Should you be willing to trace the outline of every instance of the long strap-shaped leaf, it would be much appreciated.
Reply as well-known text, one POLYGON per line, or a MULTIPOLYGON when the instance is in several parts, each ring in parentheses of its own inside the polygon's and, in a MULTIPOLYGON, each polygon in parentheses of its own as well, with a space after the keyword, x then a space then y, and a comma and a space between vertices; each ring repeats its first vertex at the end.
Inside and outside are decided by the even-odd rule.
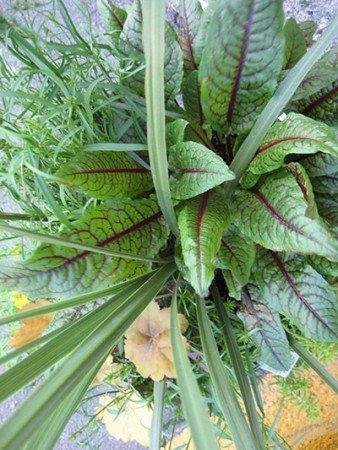
POLYGON ((171 339, 176 372, 182 403, 184 414, 190 428, 195 446, 197 450, 217 450, 218 446, 207 414, 206 407, 201 396, 197 382, 195 378, 182 343, 182 337, 180 331, 178 319, 176 293, 175 291, 173 298, 171 309, 171 339))
POLYGON ((247 137, 242 144, 229 168, 236 174, 236 180, 231 181, 227 184, 229 193, 233 192, 238 182, 254 156, 262 141, 267 132, 283 110, 292 97, 294 93, 309 71, 317 61, 323 54, 329 45, 337 35, 338 25, 338 14, 333 21, 316 43, 290 71, 264 109, 247 137))
POLYGON ((232 434, 237 450, 262 450, 251 431, 246 421, 235 394, 234 388, 218 352, 216 343, 207 314, 204 299, 197 298, 197 314, 200 333, 204 352, 210 375, 217 397, 221 409, 232 434))
POLYGON ((150 446, 150 450, 160 450, 161 446, 162 427, 163 421, 163 416, 164 396, 166 384, 164 379, 160 381, 154 381, 154 404, 152 421, 151 425, 150 446))
POLYGON ((230 321, 216 285, 215 283, 211 285, 211 294, 215 302, 218 314, 222 327, 223 334, 225 341, 234 369, 243 399, 244 404, 250 425, 258 443, 259 442, 263 447, 262 435, 256 408, 249 381, 233 331, 230 321))
POLYGON ((23 237, 35 239, 39 241, 57 245, 90 252, 103 254, 114 257, 119 257, 127 259, 163 263, 165 264, 169 262, 167 260, 152 258, 140 255, 129 254, 127 253, 107 250, 103 248, 92 245, 87 244, 83 244, 67 239, 62 238, 55 236, 40 233, 31 231, 2 223, 0 225, 0 231, 10 232, 23 237))
POLYGON ((174 233, 178 235, 178 228, 170 192, 169 183, 168 169, 165 134, 165 116, 164 93, 164 37, 165 33, 164 28, 164 0, 142 0, 143 26, 143 41, 146 65, 145 76, 145 87, 147 110, 147 132, 149 156, 153 180, 159 204, 166 220, 169 226, 174 233))
POLYGON ((53 372, 45 383, 41 385, 29 399, 25 401, 12 417, 3 426, 0 433, 0 448, 11 450, 21 448, 31 434, 35 432, 44 418, 58 408, 64 397, 73 391, 86 374, 107 355, 116 344, 126 330, 155 296, 175 269, 172 263, 159 269, 154 276, 125 298, 123 303, 118 309, 108 310, 105 318, 100 326, 87 335, 88 337, 82 341, 66 360, 53 372))

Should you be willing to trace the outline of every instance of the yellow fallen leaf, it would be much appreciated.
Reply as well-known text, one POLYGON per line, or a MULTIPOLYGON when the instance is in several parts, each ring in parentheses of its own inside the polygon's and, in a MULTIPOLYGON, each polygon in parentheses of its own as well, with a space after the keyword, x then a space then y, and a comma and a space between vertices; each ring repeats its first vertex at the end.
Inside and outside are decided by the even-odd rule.
POLYGON ((14 304, 18 309, 22 309, 24 305, 25 305, 30 302, 28 298, 23 294, 17 291, 10 291, 9 294, 11 299, 14 303, 14 304))
POLYGON ((121 394, 116 398, 106 395, 100 397, 99 402, 101 407, 97 409, 98 413, 102 408, 107 406, 107 408, 100 412, 98 416, 105 425, 107 430, 110 435, 125 442, 135 441, 144 446, 149 447, 150 443, 150 433, 152 417, 152 410, 142 398, 134 392, 127 398, 121 394))
MULTIPOLYGON (((128 359, 134 363, 138 372, 145 378, 150 376, 155 381, 162 380, 165 376, 171 378, 176 378, 170 334, 170 308, 166 308, 160 309, 157 303, 154 300, 144 311, 127 331, 125 335, 126 339, 125 344, 125 354, 128 359)), ((182 333, 187 329, 188 323, 185 317, 179 313, 180 328, 182 333)), ((183 337, 183 342, 187 352, 189 348, 186 338, 183 337)))
MULTIPOLYGON (((53 319, 55 313, 51 313, 40 316, 29 318, 22 320, 23 326, 19 330, 15 331, 12 337, 9 342, 9 345, 13 348, 17 349, 33 341, 40 336, 53 319)), ((30 302, 22 307, 22 310, 25 311, 39 307, 49 304, 49 302, 45 300, 39 300, 35 302, 30 302)))

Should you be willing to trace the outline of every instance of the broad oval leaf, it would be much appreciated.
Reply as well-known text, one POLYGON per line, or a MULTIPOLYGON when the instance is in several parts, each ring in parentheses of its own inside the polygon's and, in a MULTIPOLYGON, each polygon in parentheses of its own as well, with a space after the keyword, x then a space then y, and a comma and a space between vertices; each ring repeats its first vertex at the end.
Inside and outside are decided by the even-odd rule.
POLYGON ((314 219, 307 217, 308 203, 294 175, 283 169, 268 175, 252 190, 238 190, 234 196, 234 220, 240 231, 257 243, 271 250, 310 254, 317 254, 326 257, 331 260, 338 260, 338 245, 320 218, 314 219))
POLYGON ((319 215, 324 219, 327 224, 329 228, 331 233, 338 239, 338 196, 336 195, 325 194, 317 193, 315 196, 316 202, 318 209, 319 215))
POLYGON ((173 121, 166 125, 166 140, 167 148, 169 148, 174 145, 175 145, 184 141, 186 128, 189 124, 190 123, 183 119, 178 119, 173 121))
POLYGON ((190 118, 191 117, 199 123, 199 125, 202 125, 204 121, 200 95, 200 89, 198 77, 198 71, 194 70, 187 76, 183 80, 181 89, 182 93, 184 106, 185 110, 188 114, 190 118))
POLYGON ((289 113, 285 120, 276 122, 266 135, 254 158, 247 169, 256 175, 270 172, 281 167, 286 157, 291 154, 311 154, 320 152, 338 156, 338 146, 336 141, 335 134, 331 128, 324 124, 299 114, 289 113))
MULTIPOLYGON (((119 43, 119 48, 123 55, 127 58, 134 60, 134 64, 135 74, 129 75, 124 79, 124 83, 143 95, 144 93, 144 80, 145 76, 144 65, 144 53, 142 39, 142 10, 140 0, 135 0, 129 9, 127 18, 124 24, 119 43)), ((183 58, 181 49, 177 40, 176 34, 170 24, 166 23, 165 51, 164 72, 164 83, 166 99, 174 99, 179 92, 183 75, 183 58)))
POLYGON ((338 341, 338 315, 337 304, 334 292, 326 280, 301 258, 297 256, 289 255, 283 256, 274 252, 262 250, 258 255, 255 271, 255 277, 261 288, 264 300, 267 305, 285 316, 292 322, 296 324, 305 335, 311 339, 327 342, 338 341))
POLYGON ((307 99, 300 100, 297 106, 297 110, 301 113, 310 117, 316 120, 322 121, 331 126, 334 126, 338 124, 338 81, 335 81, 329 86, 322 89, 314 94, 310 95, 307 99))
POLYGON ((228 133, 241 133, 250 127, 275 90, 277 83, 277 77, 282 67, 283 59, 283 38, 282 34, 283 18, 282 0, 222 0, 214 14, 209 27, 206 45, 203 51, 200 69, 200 78, 203 110, 207 119, 216 130, 228 133))
POLYGON ((102 199, 107 199, 119 197, 126 197, 130 198, 148 191, 152 188, 152 180, 150 172, 138 164, 125 154, 116 152, 102 152, 99 151, 80 154, 64 165, 57 171, 56 175, 64 180, 65 185, 75 186, 85 193, 95 198, 102 199))
POLYGON ((212 151, 200 144, 195 142, 184 142, 171 147, 169 151, 169 157, 168 161, 173 173, 170 178, 170 185, 173 198, 180 200, 187 199, 203 193, 218 185, 228 180, 233 180, 235 176, 222 159, 212 151))
POLYGON ((230 296, 240 300, 241 296, 241 288, 247 284, 249 280, 252 266, 255 258, 255 247, 251 240, 241 234, 238 229, 232 227, 227 233, 223 235, 220 250, 218 254, 216 265, 222 269, 223 276, 227 284, 230 296))
POLYGON ((305 38, 307 45, 310 46, 313 44, 313 37, 318 27, 317 23, 311 20, 305 20, 307 21, 299 22, 298 24, 305 38))
POLYGON ((338 278, 338 263, 336 262, 330 261, 326 258, 315 255, 310 255, 307 259, 310 265, 318 272, 324 276, 330 277, 333 279, 338 278))
POLYGON ((283 29, 285 39, 285 43, 284 62, 283 69, 290 69, 295 66, 295 65, 307 51, 306 41, 303 33, 301 29, 294 18, 289 18, 286 22, 283 29))
POLYGON ((289 348, 289 344, 278 313, 268 307, 262 299, 262 295, 257 285, 253 283, 249 283, 242 291, 242 306, 238 315, 244 323, 246 329, 250 334, 251 338, 255 343, 259 352, 259 359, 264 363, 276 370, 286 371, 290 369, 291 363, 291 356, 289 348))
MULTIPOLYGON (((98 286, 112 284, 122 279, 144 273, 149 267, 149 263, 129 259, 125 259, 76 249, 47 244, 41 244, 28 261, 18 262, 14 260, 0 266, 0 280, 4 286, 18 289, 31 297, 38 297, 44 295, 57 297, 67 297, 93 289, 98 286)), ((155 256, 167 240, 168 232, 157 203, 151 199, 143 200, 116 200, 111 206, 99 206, 87 211, 81 220, 75 222, 72 230, 61 235, 65 238, 78 242, 93 245, 110 250, 114 250, 137 255, 155 256)))
POLYGON ((333 194, 338 194, 338 172, 336 172, 326 176, 315 177, 311 179, 311 181, 313 188, 314 192, 335 195, 333 194))
POLYGON ((302 160, 302 164, 305 168, 307 172, 310 177, 324 176, 332 174, 338 171, 338 158, 332 155, 320 152, 312 156, 310 156, 302 160))
POLYGON ((214 277, 214 273, 216 256, 221 244, 222 233, 228 228, 230 220, 229 215, 229 211, 226 205, 227 201, 224 192, 220 188, 216 188, 190 200, 186 201, 179 211, 178 222, 181 238, 183 258, 187 270, 182 274, 191 284, 199 296, 206 296, 208 293, 208 289, 214 277))
POLYGON ((194 52, 194 42, 198 32, 203 11, 199 0, 180 0, 179 5, 179 15, 178 20, 180 28, 179 31, 179 40, 182 50, 186 69, 195 70, 197 66, 196 58, 194 52))

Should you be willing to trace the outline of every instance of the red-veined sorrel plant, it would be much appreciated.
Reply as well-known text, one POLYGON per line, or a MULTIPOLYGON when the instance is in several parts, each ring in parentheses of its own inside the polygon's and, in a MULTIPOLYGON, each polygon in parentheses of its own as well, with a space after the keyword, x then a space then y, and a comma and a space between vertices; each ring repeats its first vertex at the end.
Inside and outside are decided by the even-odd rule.
MULTIPOLYGON (((61 15, 76 45, 56 43, 49 54, 41 52, 39 37, 25 28, 3 22, 3 44, 27 68, 25 76, 31 82, 28 93, 14 87, 0 91, 8 110, 8 99, 23 99, 48 110, 52 103, 74 120, 74 127, 58 137, 46 130, 46 142, 34 141, 40 112, 31 113, 25 133, 19 125, 26 108, 17 112, 17 123, 11 124, 4 113, 0 133, 8 161, 23 168, 19 176, 41 195, 41 201, 29 197, 23 214, 1 213, 0 231, 42 242, 29 259, 14 258, 0 263, 0 282, 31 297, 56 299, 49 305, 0 319, 1 324, 81 305, 105 297, 109 298, 94 310, 0 359, 7 362, 28 350, 35 350, 0 376, 1 401, 55 366, 44 382, 1 428, 0 449, 52 448, 103 362, 141 312, 160 291, 182 278, 194 288, 201 344, 216 398, 238 450, 269 448, 268 436, 262 427, 250 385, 224 304, 229 297, 238 301, 237 312, 259 351, 259 360, 276 370, 287 371, 291 365, 290 345, 335 389, 336 382, 315 359, 284 331, 288 320, 306 337, 326 343, 337 340, 337 314, 334 287, 338 261, 336 178, 338 154, 334 127, 337 121, 336 48, 325 52, 337 33, 336 19, 315 44, 312 39, 313 24, 284 19, 282 0, 212 0, 204 11, 198 0, 180 0, 178 33, 164 19, 164 0, 136 0, 126 11, 105 0, 98 2, 108 29, 105 42, 89 45, 77 30, 62 2, 58 0, 61 15), (245 412, 240 405, 228 373, 220 357, 205 304, 209 296, 217 312, 243 400, 245 412), (72 58, 89 62, 88 81, 71 72, 72 58), (113 78, 99 56, 102 50, 119 65, 119 79, 113 78), (34 77, 43 78, 48 88, 43 99, 34 89, 34 77), (56 220, 48 226, 57 233, 43 231, 50 210, 56 220), (53 52, 62 49, 69 57, 63 65, 53 52), (31 226, 20 227, 9 224, 14 220, 31 220, 31 226), (77 148, 68 149, 71 135, 80 140, 77 148), (61 185, 59 199, 50 186, 54 183, 61 185)), ((172 342, 182 406, 197 449, 218 448, 207 411, 183 347, 177 317, 176 287, 173 295, 171 324, 172 342)), ((164 381, 154 383, 155 397, 152 448, 160 448, 164 381)), ((17 199, 18 183, 16 176, 2 183, 17 199)), ((11 68, 4 63, 2 75, 6 81, 11 68)))

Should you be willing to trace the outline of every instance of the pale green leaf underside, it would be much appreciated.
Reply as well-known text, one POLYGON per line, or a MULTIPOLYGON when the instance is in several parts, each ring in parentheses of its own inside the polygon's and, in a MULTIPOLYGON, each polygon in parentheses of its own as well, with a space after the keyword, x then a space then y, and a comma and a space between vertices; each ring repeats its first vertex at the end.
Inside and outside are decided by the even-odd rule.
POLYGON ((184 142, 169 148, 169 165, 174 173, 170 176, 170 185, 173 198, 181 200, 187 199, 203 193, 218 185, 228 180, 234 179, 235 175, 231 172, 225 162, 220 157, 210 150, 202 145, 195 142, 184 142))
POLYGON ((280 319, 279 315, 266 305, 262 299, 262 295, 258 287, 254 284, 250 283, 242 290, 242 297, 243 305, 238 315, 244 323, 246 329, 250 334, 251 338, 255 343, 259 352, 259 359, 269 366, 277 370, 286 371, 291 367, 291 358, 288 341, 280 319))
POLYGON ((182 250, 184 262, 187 269, 187 273, 182 276, 188 275, 188 280, 199 295, 203 296, 207 295, 209 287, 214 277, 214 272, 216 256, 221 244, 222 233, 226 230, 229 225, 229 214, 224 193, 220 188, 216 188, 190 200, 186 201, 179 212, 178 221, 181 236, 182 250))
POLYGON ((285 120, 276 122, 267 134, 260 146, 255 157, 249 165, 248 170, 256 175, 270 172, 280 167, 284 163, 285 157, 291 154, 313 154, 319 152, 327 153, 333 155, 338 156, 338 147, 334 133, 331 128, 324 124, 299 114, 289 113, 285 120))
POLYGON ((257 243, 272 250, 297 253, 316 254, 326 257, 331 260, 338 260, 338 245, 324 224, 320 219, 314 220, 307 217, 308 203, 294 175, 282 169, 266 177, 252 191, 239 190, 235 193, 233 206, 234 210, 234 220, 240 231, 257 243))
POLYGON ((231 228, 227 233, 223 235, 221 246, 217 259, 217 267, 221 268, 225 280, 227 284, 230 296, 240 300, 241 296, 241 288, 248 283, 250 276, 251 270, 255 257, 255 249, 253 244, 248 238, 243 236, 236 228, 231 228))
MULTIPOLYGON (((143 273, 149 269, 149 263, 109 256, 55 245, 43 244, 37 249, 29 260, 21 262, 14 259, 0 266, 0 279, 2 284, 9 288, 18 290, 32 297, 37 297, 45 295, 49 297, 67 297, 84 292, 89 289, 114 283, 127 277, 132 277, 143 273)), ((81 220, 75 222, 73 230, 62 234, 61 237, 111 250, 117 250, 138 255, 155 255, 165 243, 168 236, 168 232, 157 204, 154 200, 116 200, 112 206, 99 206, 87 211, 81 220)))
POLYGON ((275 90, 277 83, 277 77, 282 67, 283 59, 283 46, 284 40, 282 35, 283 17, 282 1, 258 0, 221 0, 209 26, 208 33, 200 67, 201 98, 204 113, 207 119, 216 130, 229 133, 240 133, 249 128, 275 90))
POLYGON ((261 251, 258 255, 255 277, 261 288, 266 305, 284 315, 299 327, 305 336, 318 341, 331 342, 337 341, 338 335, 338 313, 337 304, 334 292, 325 279, 301 258, 297 256, 285 256, 269 251, 261 251))
POLYGON ((56 175, 64 180, 65 184, 71 187, 75 186, 85 193, 95 198, 102 199, 107 199, 119 197, 131 198, 152 189, 152 180, 150 172, 136 163, 129 157, 123 153, 113 152, 102 152, 96 151, 77 155, 74 159, 65 164, 57 171, 56 175))

